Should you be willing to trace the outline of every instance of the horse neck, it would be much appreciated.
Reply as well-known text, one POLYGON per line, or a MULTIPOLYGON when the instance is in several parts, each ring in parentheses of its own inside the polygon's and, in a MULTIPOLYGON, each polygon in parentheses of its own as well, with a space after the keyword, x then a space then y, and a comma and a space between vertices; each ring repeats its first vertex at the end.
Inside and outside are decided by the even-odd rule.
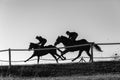
POLYGON ((51 48, 55 46, 52 45, 46 45, 48 46, 44 46, 44 48, 51 48))
POLYGON ((35 44, 33 48, 33 49, 37 49, 41 47, 40 46, 36 44, 35 44))
POLYGON ((64 46, 69 46, 70 44, 69 45, 70 41, 68 38, 64 37, 63 36, 62 42, 64 46))

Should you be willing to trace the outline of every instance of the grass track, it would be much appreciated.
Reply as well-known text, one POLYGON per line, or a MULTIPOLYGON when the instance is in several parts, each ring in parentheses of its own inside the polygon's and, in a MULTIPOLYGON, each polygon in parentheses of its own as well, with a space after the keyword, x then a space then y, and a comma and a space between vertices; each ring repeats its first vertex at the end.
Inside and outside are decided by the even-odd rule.
POLYGON ((86 76, 84 75, 88 76, 87 75, 91 76, 89 75, 102 74, 112 74, 110 73, 114 74, 112 73, 117 74, 115 73, 120 74, 120 62, 118 61, 114 62, 116 61, 103 61, 105 62, 101 62, 87 63, 74 63, 58 64, 47 64, 31 65, 18 65, 12 66, 10 70, 9 71, 8 66, 0 66, 0 75, 3 76, 11 76, 15 77, 13 76, 22 77, 51 77, 66 76, 70 76, 77 75, 82 76, 82 75, 86 76))
POLYGON ((0 80, 120 80, 120 74, 95 74, 97 75, 83 76, 78 75, 70 76, 66 76, 62 77, 64 76, 60 77, 0 77, 0 80))

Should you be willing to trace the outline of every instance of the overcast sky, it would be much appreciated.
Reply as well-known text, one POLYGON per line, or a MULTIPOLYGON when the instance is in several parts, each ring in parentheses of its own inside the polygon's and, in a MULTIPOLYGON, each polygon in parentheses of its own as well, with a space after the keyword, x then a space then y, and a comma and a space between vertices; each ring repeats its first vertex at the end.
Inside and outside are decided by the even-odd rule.
MULTIPOLYGON (((60 35, 64 35, 66 36, 65 32, 68 30, 77 32, 80 36, 76 39, 80 39, 84 38, 91 42, 101 43, 112 42, 120 42, 120 0, 0 0, 0 49, 17 48, 23 48, 27 49, 29 45, 30 41, 31 42, 37 43, 38 42, 35 38, 37 35, 42 36, 48 40, 47 44, 54 44, 55 41, 59 34, 60 35)), ((111 48, 107 47, 106 50, 111 50, 111 48)), ((117 49, 114 49, 119 51, 119 49, 115 47, 117 49)), ((28 58, 31 55, 27 55, 28 58)), ((103 49, 104 47, 101 46, 103 49)))

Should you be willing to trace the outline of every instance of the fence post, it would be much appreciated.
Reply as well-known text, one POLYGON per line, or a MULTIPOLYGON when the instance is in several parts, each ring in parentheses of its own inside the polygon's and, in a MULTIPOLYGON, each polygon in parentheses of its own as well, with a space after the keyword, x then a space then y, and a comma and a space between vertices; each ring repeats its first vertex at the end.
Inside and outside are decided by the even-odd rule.
POLYGON ((93 64, 93 49, 94 43, 92 41, 91 46, 91 61, 93 64))
POLYGON ((8 49, 9 53, 9 70, 11 67, 11 49, 10 48, 8 49))

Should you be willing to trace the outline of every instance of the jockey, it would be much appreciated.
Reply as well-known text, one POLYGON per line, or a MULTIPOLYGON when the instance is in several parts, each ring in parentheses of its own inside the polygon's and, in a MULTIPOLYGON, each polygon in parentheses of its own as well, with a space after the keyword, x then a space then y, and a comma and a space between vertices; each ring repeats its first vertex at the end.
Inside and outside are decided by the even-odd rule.
POLYGON ((39 45, 43 47, 47 41, 46 39, 41 36, 36 36, 36 39, 39 40, 39 43, 37 43, 42 45, 39 45))
POLYGON ((78 33, 74 32, 66 31, 66 33, 69 37, 69 39, 72 39, 70 40, 75 41, 78 36, 78 33))

